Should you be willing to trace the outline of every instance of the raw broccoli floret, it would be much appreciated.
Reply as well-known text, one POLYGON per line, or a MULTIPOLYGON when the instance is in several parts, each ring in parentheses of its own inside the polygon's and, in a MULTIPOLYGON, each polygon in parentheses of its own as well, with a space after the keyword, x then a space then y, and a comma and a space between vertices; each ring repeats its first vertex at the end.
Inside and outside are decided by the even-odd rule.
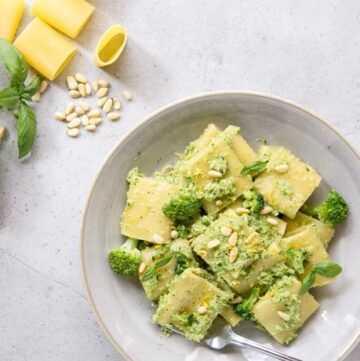
POLYGON ((251 191, 245 191, 243 194, 243 205, 245 208, 249 208, 253 213, 258 213, 263 209, 265 204, 263 196, 261 194, 254 190, 249 190, 251 191))
POLYGON ((199 210, 201 206, 201 202, 200 201, 195 194, 191 193, 181 193, 171 198, 165 205, 164 205, 162 209, 165 215, 174 222, 179 221, 184 221, 188 220, 196 214, 199 210))
POLYGON ((120 275, 125 276, 132 276, 136 274, 141 261, 140 252, 137 248, 138 240, 133 239, 129 238, 123 245, 110 251, 108 255, 108 261, 110 266, 114 272, 120 275))
POLYGON ((318 205, 311 207, 306 207, 305 212, 309 215, 316 217, 324 223, 333 227, 342 223, 346 218, 348 214, 348 206, 343 197, 333 189, 328 194, 326 200, 322 203, 318 205))
POLYGON ((259 292, 260 292, 259 288, 253 288, 251 291, 250 295, 240 303, 235 305, 234 307, 234 311, 238 314, 245 320, 249 320, 253 319, 253 314, 252 312, 253 308, 259 297, 259 292))

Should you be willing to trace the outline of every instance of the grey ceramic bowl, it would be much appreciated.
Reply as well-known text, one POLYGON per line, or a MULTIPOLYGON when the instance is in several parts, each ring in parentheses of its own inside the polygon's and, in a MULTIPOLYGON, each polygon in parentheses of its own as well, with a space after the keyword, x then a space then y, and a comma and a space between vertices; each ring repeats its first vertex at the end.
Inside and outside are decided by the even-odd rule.
POLYGON ((350 203, 351 215, 346 223, 338 229, 329 249, 333 260, 343 265, 343 272, 337 281, 330 285, 314 291, 315 297, 320 301, 321 309, 305 324, 298 337, 289 347, 281 347, 267 335, 244 322, 237 331, 246 336, 302 359, 322 361, 343 360, 359 340, 360 322, 360 284, 358 280, 360 253, 360 222, 354 220, 360 212, 360 164, 358 156, 338 133, 318 117, 307 110, 289 101, 266 95, 246 92, 231 91, 204 94, 176 102, 159 110, 145 119, 116 145, 104 162, 92 186, 84 213, 81 235, 81 253, 83 277, 90 302, 98 322, 114 345, 127 360, 140 361, 187 361, 202 360, 211 361, 268 360, 268 358, 249 351, 229 348, 220 353, 187 341, 176 335, 166 339, 150 321, 152 309, 136 279, 117 278, 109 269, 106 259, 107 252, 120 244, 119 219, 125 204, 127 187, 126 174, 131 167, 138 166, 145 174, 150 174, 164 165, 175 160, 174 153, 179 152, 192 140, 199 135, 208 123, 213 122, 223 128, 230 124, 239 125, 243 134, 256 149, 256 138, 266 138, 270 144, 285 146, 301 158, 315 167, 324 178, 314 197, 322 198, 330 186, 336 188, 350 203))

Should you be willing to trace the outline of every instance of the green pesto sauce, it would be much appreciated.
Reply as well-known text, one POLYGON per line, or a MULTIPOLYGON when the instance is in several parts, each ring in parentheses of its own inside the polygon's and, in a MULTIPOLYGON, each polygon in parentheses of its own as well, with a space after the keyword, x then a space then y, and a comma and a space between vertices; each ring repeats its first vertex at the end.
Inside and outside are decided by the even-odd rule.
POLYGON ((235 184, 235 179, 232 177, 228 177, 228 178, 217 180, 210 181, 205 185, 204 190, 204 199, 208 201, 212 201, 226 197, 232 196, 235 192, 236 191, 235 184))
POLYGON ((208 161, 209 169, 214 170, 220 172, 224 176, 228 169, 228 163, 224 156, 219 156, 208 161))

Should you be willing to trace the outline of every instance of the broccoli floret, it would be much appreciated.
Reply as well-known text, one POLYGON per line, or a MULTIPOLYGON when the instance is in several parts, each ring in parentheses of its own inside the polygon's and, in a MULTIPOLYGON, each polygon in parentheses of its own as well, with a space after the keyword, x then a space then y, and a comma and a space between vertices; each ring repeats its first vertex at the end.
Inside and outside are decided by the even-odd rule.
POLYGON ((176 264, 174 272, 177 275, 181 274, 184 270, 188 268, 192 265, 192 261, 185 255, 181 253, 178 253, 176 256, 176 264))
POLYGON ((110 251, 108 255, 108 261, 110 266, 114 272, 120 275, 125 276, 132 276, 136 274, 141 261, 140 252, 137 248, 138 240, 133 239, 129 238, 123 245, 110 251))
POLYGON ((251 191, 245 191, 243 194, 243 205, 245 208, 249 208, 251 212, 255 213, 259 213, 264 207, 265 204, 263 196, 261 194, 254 190, 249 190, 251 191))
POLYGON ((245 320, 251 320, 253 319, 253 315, 252 311, 254 306, 257 301, 258 300, 260 291, 259 288, 253 288, 251 291, 250 295, 240 303, 235 305, 234 307, 234 311, 238 314, 245 320))
POLYGON ((348 206, 343 197, 333 189, 328 194, 326 200, 322 203, 318 205, 311 207, 306 208, 305 211, 308 215, 316 217, 324 223, 333 227, 340 224, 344 222, 348 214, 348 206))
POLYGON ((189 193, 181 193, 171 198, 165 205, 164 205, 162 209, 165 215, 171 220, 175 222, 178 221, 184 221, 188 220, 196 214, 199 210, 201 206, 201 202, 200 201, 195 194, 189 193))

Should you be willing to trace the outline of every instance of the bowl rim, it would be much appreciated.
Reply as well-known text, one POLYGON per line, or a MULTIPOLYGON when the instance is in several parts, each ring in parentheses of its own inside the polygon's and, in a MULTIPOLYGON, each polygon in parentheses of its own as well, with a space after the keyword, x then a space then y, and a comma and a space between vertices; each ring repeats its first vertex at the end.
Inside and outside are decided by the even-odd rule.
MULTIPOLYGON (((127 361, 134 361, 114 338, 102 319, 94 301, 86 273, 84 256, 85 238, 84 236, 86 220, 89 208, 90 199, 92 198, 95 187, 108 161, 122 142, 123 142, 137 129, 154 117, 175 106, 180 105, 195 100, 217 96, 232 95, 252 96, 274 101, 293 107, 309 115, 326 126, 329 130, 333 132, 343 141, 360 161, 360 154, 338 130, 312 111, 305 107, 295 102, 282 97, 260 92, 248 90, 222 90, 220 91, 214 91, 204 92, 173 101, 163 106, 152 112, 127 131, 116 143, 110 150, 105 158, 100 165, 92 182, 85 200, 85 205, 81 220, 80 231, 80 261, 81 275, 91 309, 100 327, 115 348, 122 356, 127 361)), ((349 346, 338 358, 337 361, 343 361, 354 349, 360 341, 360 331, 349 346)))

